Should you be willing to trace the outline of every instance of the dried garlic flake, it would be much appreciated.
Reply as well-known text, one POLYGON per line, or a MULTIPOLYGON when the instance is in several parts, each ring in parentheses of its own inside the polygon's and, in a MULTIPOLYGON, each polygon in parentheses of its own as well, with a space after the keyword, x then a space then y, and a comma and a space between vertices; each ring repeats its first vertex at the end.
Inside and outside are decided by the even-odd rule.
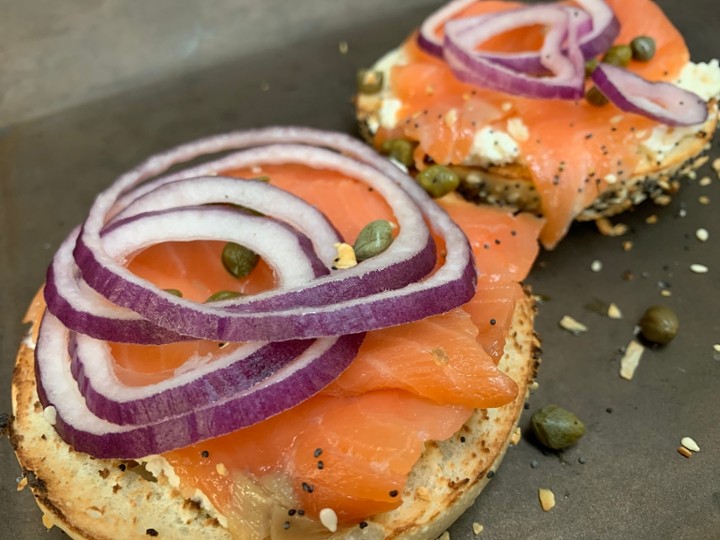
POLYGON ((626 349, 625 353, 621 359, 620 376, 621 377, 627 380, 631 380, 637 367, 638 367, 641 357, 644 351, 644 347, 637 341, 633 340, 629 344, 626 349))

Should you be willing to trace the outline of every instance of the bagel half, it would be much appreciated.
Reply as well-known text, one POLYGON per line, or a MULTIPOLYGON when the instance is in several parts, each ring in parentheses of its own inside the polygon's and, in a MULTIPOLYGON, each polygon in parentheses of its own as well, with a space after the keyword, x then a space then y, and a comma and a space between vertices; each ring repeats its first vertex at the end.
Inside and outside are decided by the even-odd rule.
MULTIPOLYGON (((10 426, 10 439, 23 471, 23 476, 43 514, 43 522, 47 527, 58 526, 74 539, 118 540, 153 537, 219 539, 233 538, 226 521, 201 493, 186 499, 173 484, 173 474, 166 462, 158 456, 136 461, 96 459, 84 453, 75 451, 58 436, 37 397, 34 369, 34 347, 40 317, 45 306, 39 293, 25 318, 32 326, 18 353, 12 384, 13 419, 10 426)), ((364 538, 432 539, 437 537, 470 506, 489 480, 487 473, 497 468, 507 449, 521 414, 530 383, 534 378, 540 355, 539 342, 533 330, 535 308, 531 295, 526 291, 525 298, 516 305, 500 368, 517 382, 519 392, 514 402, 497 409, 477 410, 466 424, 447 441, 428 443, 421 458, 412 471, 403 494, 403 504, 395 510, 368 518, 366 528, 349 527, 332 534, 323 528, 317 537, 339 539, 364 538)), ((273 530, 272 538, 308 538, 304 534, 278 527, 273 530)))

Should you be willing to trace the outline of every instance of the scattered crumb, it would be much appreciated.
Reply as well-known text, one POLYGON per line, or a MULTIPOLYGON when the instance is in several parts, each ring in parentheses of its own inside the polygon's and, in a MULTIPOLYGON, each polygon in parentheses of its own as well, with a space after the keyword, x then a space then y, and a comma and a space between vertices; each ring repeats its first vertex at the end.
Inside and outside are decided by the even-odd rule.
POLYGON ((672 202, 672 198, 669 195, 663 194, 654 198, 653 201, 656 204, 662 206, 667 206, 672 202))
POLYGON ((681 441, 681 445, 690 450, 694 452, 698 452, 701 450, 700 449, 698 445, 695 440, 690 437, 685 436, 687 437, 683 437, 681 441))
POLYGON ((345 41, 340 41, 338 44, 338 49, 341 55, 342 54, 347 54, 349 47, 348 43, 345 41))
POLYGON ((678 453, 679 453, 686 458, 691 458, 692 454, 690 450, 689 450, 683 446, 681 446, 677 448, 678 453))
POLYGON ((700 186, 701 186, 705 187, 710 185, 712 183, 712 179, 708 176, 704 176, 699 182, 700 186))
POLYGON ((696 230, 696 237, 699 241, 704 242, 706 242, 709 238, 709 233, 706 229, 702 228, 700 228, 696 230))
POLYGON ((703 195, 698 198, 698 202, 701 204, 706 205, 710 204, 710 200, 708 196, 703 195))
POLYGON ((628 251, 632 250, 632 249, 634 245, 632 241, 624 241, 622 245, 624 251, 628 252, 628 251))
POLYGON ((338 523, 338 517, 335 511, 330 508, 322 508, 319 513, 319 517, 321 524, 331 532, 336 532, 338 523))
POLYGON ((599 272, 601 271, 603 266, 601 261, 597 260, 594 260, 591 264, 591 270, 594 272, 599 272))
POLYGON ((654 224, 658 222, 658 218, 657 215, 654 214, 649 216, 645 219, 645 222, 648 224, 654 224))
POLYGON ((28 482, 27 477, 25 476, 23 476, 20 480, 17 485, 17 491, 21 491, 27 486, 28 482))
POLYGON ((583 333, 588 331, 588 327, 571 317, 566 315, 560 320, 559 324, 562 328, 576 335, 583 333))
POLYGON ((644 351, 644 347, 639 342, 632 340, 627 347, 625 353, 621 359, 620 364, 620 377, 621 377, 627 380, 632 380, 635 371, 639 364, 642 355, 644 351))
POLYGON ((541 488, 538 490, 538 494, 541 506, 544 511, 550 511, 555 505, 555 494, 549 489, 541 488))
POLYGON ((612 303, 611 303, 608 308, 607 314, 609 318, 614 319, 622 319, 622 313, 616 304, 612 303))
POLYGON ((53 528, 54 524, 54 522, 51 516, 45 513, 43 513, 42 518, 42 522, 45 527, 49 530, 53 528))
POLYGON ((708 267, 704 265, 695 263, 690 265, 690 270, 695 273, 701 274, 706 273, 709 271, 708 267))
POLYGON ((624 235, 628 230, 627 225, 621 223, 613 225, 607 218, 602 218, 595 220, 596 225, 601 234, 612 237, 624 235))
POLYGON ((521 429, 518 425, 514 430, 510 438, 510 444, 515 445, 516 445, 520 442, 521 438, 521 429))
POLYGON ((475 522, 472 525, 473 532, 475 535, 479 535, 483 532, 484 528, 482 524, 475 522))

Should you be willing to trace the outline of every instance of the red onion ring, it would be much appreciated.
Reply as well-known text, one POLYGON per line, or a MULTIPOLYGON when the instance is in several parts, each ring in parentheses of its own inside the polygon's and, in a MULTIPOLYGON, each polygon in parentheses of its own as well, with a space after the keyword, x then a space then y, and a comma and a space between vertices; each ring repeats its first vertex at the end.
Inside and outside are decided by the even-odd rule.
POLYGON ((363 335, 348 335, 317 341, 293 362, 268 377, 250 389, 238 392, 229 398, 213 402, 185 414, 167 417, 157 422, 131 426, 121 426, 96 417, 88 408, 70 370, 71 361, 68 353, 69 331, 51 313, 45 312, 36 348, 36 374, 39 398, 44 407, 53 406, 57 411, 55 428, 61 437, 77 451, 86 452, 98 458, 114 458, 133 459, 164 452, 227 433, 258 422, 298 404, 331 382, 354 358, 362 341, 363 335))
MULTIPOLYGON (((87 283, 116 304, 136 311, 152 322, 184 335, 219 341, 239 341, 299 339, 359 332, 407 322, 451 309, 471 299, 474 286, 475 272, 467 241, 461 230, 449 219, 439 221, 430 214, 437 214, 438 208, 412 179, 394 169, 388 175, 389 162, 372 153, 368 156, 366 147, 353 139, 306 130, 267 129, 262 131, 227 135, 209 139, 151 159, 138 169, 121 178, 112 188, 99 196, 90 214, 75 248, 75 257, 87 283), (398 181, 411 198, 407 208, 396 200, 389 201, 400 224, 401 232, 412 236, 418 233, 403 226, 403 214, 412 214, 412 207, 418 207, 437 228, 449 247, 446 264, 425 281, 412 283, 400 289, 386 292, 353 288, 356 297, 327 305, 291 307, 272 312, 239 311, 246 302, 252 307, 253 300, 231 302, 237 308, 229 309, 226 305, 200 306, 158 295, 119 265, 105 252, 99 234, 106 214, 114 206, 116 198, 144 179, 180 161, 186 161, 204 153, 265 144, 302 142, 308 140, 344 152, 362 163, 344 164, 352 159, 337 155, 333 159, 342 164, 342 170, 375 178, 385 193, 391 184, 398 181)), ((327 162, 329 152, 307 146, 301 151, 305 161, 327 162)), ((411 241, 414 250, 425 249, 424 235, 411 241)), ((336 287, 342 280, 328 282, 325 291, 330 298, 336 287)))
MULTIPOLYGON (((47 300, 62 317, 75 310, 86 322, 116 324, 120 336, 131 330, 151 333, 157 329, 169 340, 180 340, 196 334, 252 338, 226 357, 213 356, 206 364, 185 363, 173 379, 141 388, 130 388, 115 379, 109 346, 87 335, 75 334, 48 309, 42 323, 36 353, 38 392, 43 405, 57 408, 57 430, 74 448, 101 457, 139 457, 183 446, 255 423, 299 403, 332 381, 356 355, 364 334, 358 328, 384 327, 456 307, 473 297, 476 274, 469 244, 463 232, 411 178, 358 141, 346 136, 299 128, 274 128, 210 137, 151 158, 121 178, 97 199, 82 229, 71 234, 56 255, 48 273, 47 300), (276 220, 271 212, 261 217, 212 204, 235 182, 257 195, 277 189, 256 183, 220 178, 181 179, 189 170, 157 178, 168 168, 209 153, 243 150, 201 166, 208 170, 261 160, 265 163, 297 162, 336 169, 367 182, 389 200, 401 229, 390 249, 354 268, 327 275, 327 239, 337 240, 337 233, 318 212, 292 196, 286 200, 307 212, 308 221, 287 209, 274 213, 291 224, 276 220), (193 239, 237 241, 261 255, 279 273, 279 289, 242 302, 232 301, 201 305, 171 295, 132 274, 120 263, 139 249, 161 242, 193 239), (348 282, 359 285, 338 302, 310 307, 311 296, 321 290, 328 298, 348 282), (446 244, 445 263, 420 282, 436 263, 434 245, 425 221, 446 244), (409 284, 395 276, 401 268, 417 277, 409 284), (131 312, 120 303, 139 291, 131 312), (147 311, 156 317, 144 319, 132 314, 147 311), (407 266, 415 264, 428 267, 420 272, 407 266), (195 198, 205 188, 218 191, 195 198), (305 335, 317 338, 312 342, 294 337, 305 335), (90 292, 86 283, 105 295, 90 292), (325 249, 324 261, 315 255, 325 249)), ((247 200, 235 193, 232 200, 247 207, 247 200)))
POLYGON ((579 11, 547 6, 534 6, 496 13, 467 20, 452 21, 446 24, 444 47, 444 56, 457 78, 465 82, 517 95, 538 98, 580 99, 583 95, 584 73, 583 57, 578 44, 578 32, 584 21, 583 17, 575 16, 579 11), (518 27, 528 26, 543 23, 549 27, 539 54, 542 66, 551 72, 551 76, 537 77, 508 67, 496 61, 496 56, 486 57, 483 53, 475 52, 474 47, 492 37, 518 27), (567 53, 563 53, 562 46, 566 39, 567 53))
POLYGON ((709 113, 705 101, 695 93, 683 89, 673 84, 662 82, 650 82, 626 70, 604 63, 600 63, 591 75, 592 80, 601 92, 620 109, 629 112, 640 114, 665 124, 677 126, 695 125, 704 123, 707 119, 709 113))

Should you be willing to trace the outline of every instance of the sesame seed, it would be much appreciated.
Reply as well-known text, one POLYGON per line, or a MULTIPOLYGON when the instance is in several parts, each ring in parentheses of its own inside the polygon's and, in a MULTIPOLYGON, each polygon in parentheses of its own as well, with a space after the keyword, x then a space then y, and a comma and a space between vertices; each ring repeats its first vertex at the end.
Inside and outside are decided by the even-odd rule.
POLYGON ((297 513, 300 516, 304 516, 305 514, 305 510, 303 509, 299 509, 298 508, 297 513))
POLYGON ((330 508, 324 508, 320 510, 319 515, 320 521, 326 529, 327 528, 330 532, 336 532, 338 523, 338 517, 335 511, 330 508))
POLYGON ((700 228, 696 230, 696 237, 699 241, 704 242, 706 242, 709 238, 709 233, 706 229, 702 228, 700 228))
POLYGON ((462 443, 466 442, 466 438, 463 436, 460 437, 460 442, 462 443))
POLYGON ((687 437, 687 436, 682 438, 681 443, 685 448, 694 452, 699 452, 700 450, 699 446, 698 445, 695 441, 695 440, 690 437, 687 437))
POLYGON ((487 473, 486 477, 489 479, 493 478, 495 474, 495 472, 491 470, 487 473))
POLYGON ((701 179, 699 182, 700 186, 701 186, 705 187, 710 185, 712 182, 711 178, 707 176, 702 178, 701 179))
POLYGON ((360 529, 363 529, 367 527, 368 525, 368 523, 364 521, 361 521, 358 526, 359 526, 360 529))
POLYGON ((532 460, 530 464, 531 468, 535 469, 536 468, 539 466, 539 461, 537 460, 532 460))
POLYGON ((305 482, 302 482, 302 490, 308 493, 313 493, 314 489, 311 485, 305 482))
POLYGON ((286 530, 288 530, 290 527, 290 523, 289 521, 285 521, 283 524, 283 528, 286 530))
POLYGON ((578 458, 578 463, 582 464, 586 464, 587 460, 585 459, 587 458, 581 457, 578 458))
POLYGON ((690 270, 695 273, 701 274, 706 273, 710 270, 709 269, 708 267, 704 265, 695 263, 690 265, 690 270))
POLYGON ((706 205, 710 204, 710 198, 704 195, 698 198, 698 202, 701 204, 706 205))
POLYGON ((496 319, 492 318, 491 320, 490 318, 490 325, 494 326, 496 323, 497 322, 496 319))
POLYGON ((147 530, 146 528, 146 535, 153 537, 156 537, 160 534, 156 530, 152 528, 148 528, 147 530))
POLYGON ((321 448, 316 448, 314 451, 313 455, 316 459, 317 458, 322 455, 323 451, 321 448))
POLYGON ((208 458, 209 456, 209 451, 205 450, 204 449, 201 453, 201 456, 204 458, 208 458))
POLYGON ((603 266, 601 261, 599 260, 594 260, 591 264, 591 270, 594 272, 599 272, 601 271, 603 266))
POLYGON ((288 510, 288 515, 290 516, 294 516, 296 514, 296 510, 295 509, 292 509, 288 510))
POLYGON ((720 353, 720 344, 714 344, 713 347, 714 351, 718 353, 720 353))
POLYGON ((321 460, 317 462, 317 467, 319 470, 323 470, 324 468, 324 462, 321 460))
POLYGON ((389 492, 389 496, 392 497, 397 497, 399 493, 397 490, 392 490, 389 492))

